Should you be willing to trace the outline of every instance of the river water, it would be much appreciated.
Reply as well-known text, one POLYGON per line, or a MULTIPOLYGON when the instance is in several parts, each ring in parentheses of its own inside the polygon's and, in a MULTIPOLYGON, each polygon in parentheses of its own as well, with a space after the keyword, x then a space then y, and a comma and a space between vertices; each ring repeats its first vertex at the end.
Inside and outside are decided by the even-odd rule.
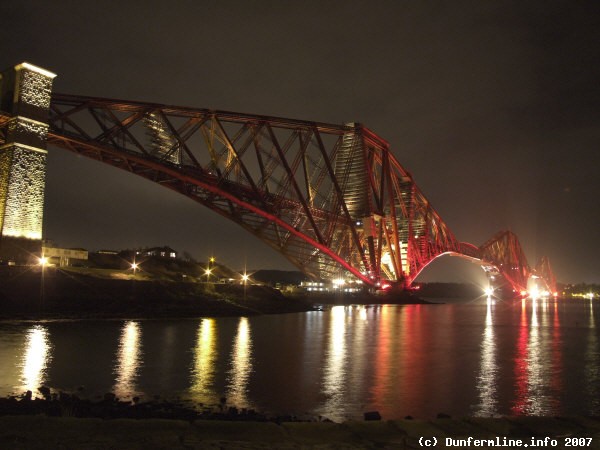
POLYGON ((109 391, 126 400, 136 396, 148 400, 158 396, 216 406, 224 396, 228 404, 272 414, 289 414, 312 417, 322 416, 337 421, 362 418, 363 412, 377 410, 386 419, 411 417, 428 419, 441 412, 457 417, 472 415, 600 415, 600 304, 591 300, 503 301, 485 298, 434 305, 335 306, 325 311, 241 318, 206 318, 178 320, 54 321, 38 322, 0 322, 0 396, 18 394, 44 386, 93 398, 109 391))

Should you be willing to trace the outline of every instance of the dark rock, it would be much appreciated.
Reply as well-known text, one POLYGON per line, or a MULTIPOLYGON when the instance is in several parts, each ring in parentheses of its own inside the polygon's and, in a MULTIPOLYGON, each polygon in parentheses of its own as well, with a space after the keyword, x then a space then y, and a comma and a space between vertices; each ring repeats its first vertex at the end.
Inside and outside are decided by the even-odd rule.
POLYGON ((367 421, 377 421, 381 420, 381 416, 379 412, 377 411, 373 411, 369 412, 365 412, 364 415, 364 420, 367 421))

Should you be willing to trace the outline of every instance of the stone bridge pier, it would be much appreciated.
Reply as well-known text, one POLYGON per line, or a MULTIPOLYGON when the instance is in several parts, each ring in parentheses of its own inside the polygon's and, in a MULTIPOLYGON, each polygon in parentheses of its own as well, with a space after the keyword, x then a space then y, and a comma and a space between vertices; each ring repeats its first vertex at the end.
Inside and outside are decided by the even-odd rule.
POLYGON ((41 254, 46 164, 46 144, 52 84, 55 74, 28 63, 23 63, 1 73, 0 78, 0 157, 0 261, 4 264, 33 264, 41 254))

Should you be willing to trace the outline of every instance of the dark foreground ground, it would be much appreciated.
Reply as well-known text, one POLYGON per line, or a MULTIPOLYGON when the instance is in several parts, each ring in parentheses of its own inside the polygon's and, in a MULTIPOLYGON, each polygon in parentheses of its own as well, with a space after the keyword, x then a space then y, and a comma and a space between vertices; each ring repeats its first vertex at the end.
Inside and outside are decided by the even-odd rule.
POLYGON ((446 418, 427 421, 408 420, 351 422, 340 424, 321 422, 242 422, 197 420, 193 421, 158 419, 137 420, 129 419, 106 420, 95 418, 61 418, 42 416, 2 416, 0 420, 0 449, 231 449, 408 449, 431 448, 441 449, 458 448, 526 448, 557 448, 562 449, 583 448, 600 449, 600 419, 579 417, 561 418, 513 417, 486 419, 481 418, 459 419, 446 418), (532 445, 532 439, 536 440, 536 445, 532 445))
POLYGON ((409 417, 402 420, 383 420, 377 412, 366 412, 364 421, 334 423, 321 418, 303 419, 291 416, 269 417, 253 410, 241 410, 225 405, 225 398, 220 405, 200 408, 163 400, 123 402, 108 392, 99 402, 80 399, 74 394, 52 393, 46 388, 40 388, 41 397, 34 398, 30 391, 21 396, 0 399, 0 449, 276 449, 355 449, 480 448, 585 448, 600 449, 600 417, 521 417, 465 418, 454 419, 441 414, 435 420, 415 420, 409 417))

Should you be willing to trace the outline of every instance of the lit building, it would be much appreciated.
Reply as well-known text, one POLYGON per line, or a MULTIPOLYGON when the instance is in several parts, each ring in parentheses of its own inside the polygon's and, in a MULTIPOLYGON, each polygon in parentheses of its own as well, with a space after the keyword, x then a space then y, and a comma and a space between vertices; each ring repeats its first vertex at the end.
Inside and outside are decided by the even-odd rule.
POLYGON ((163 247, 155 247, 143 249, 135 251, 136 255, 149 256, 154 256, 164 258, 177 258, 177 252, 169 246, 165 246, 163 247))
POLYGON ((42 255, 47 258, 49 263, 60 266, 69 266, 75 263, 88 260, 88 250, 78 248, 74 249, 69 249, 53 247, 43 246, 42 249, 42 255))
POLYGON ((20 263, 33 262, 33 257, 40 257, 41 248, 46 161, 46 140, 48 129, 48 119, 52 84, 55 74, 27 63, 22 63, 2 73, 0 79, 0 137, 0 260, 13 261, 20 263))
POLYGON ((342 278, 326 281, 302 281, 300 287, 309 292, 332 292, 355 293, 361 292, 363 289, 362 282, 354 280, 346 280, 342 278))

